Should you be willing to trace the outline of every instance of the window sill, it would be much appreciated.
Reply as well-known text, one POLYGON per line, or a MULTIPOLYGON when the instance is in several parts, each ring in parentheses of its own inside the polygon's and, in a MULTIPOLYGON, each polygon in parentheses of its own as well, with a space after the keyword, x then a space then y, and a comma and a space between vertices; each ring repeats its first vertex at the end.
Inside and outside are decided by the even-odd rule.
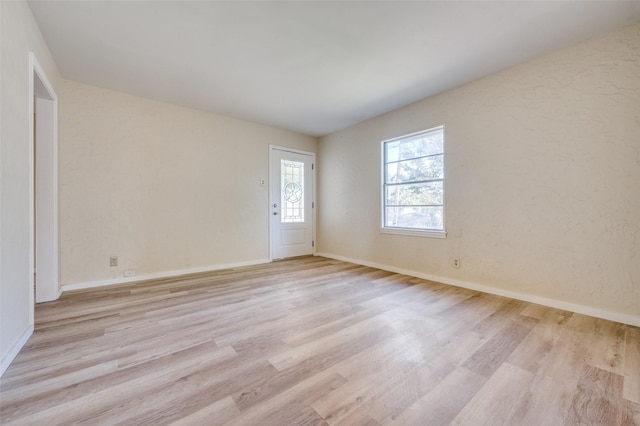
POLYGON ((380 227, 380 233, 402 235, 415 236, 424 237, 445 239, 447 234, 446 231, 428 230, 424 230, 405 228, 400 228, 380 227))

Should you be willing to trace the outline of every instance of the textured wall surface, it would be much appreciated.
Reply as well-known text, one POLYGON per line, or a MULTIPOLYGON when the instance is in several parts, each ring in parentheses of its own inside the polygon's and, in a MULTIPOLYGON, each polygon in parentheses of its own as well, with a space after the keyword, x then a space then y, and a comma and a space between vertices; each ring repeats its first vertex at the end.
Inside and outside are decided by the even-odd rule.
POLYGON ((262 260, 269 258, 268 221, 268 190, 269 144, 316 152, 317 139, 300 134, 175 106, 72 82, 63 81, 60 108, 59 177, 60 233, 60 273, 62 286, 122 278, 124 270, 133 269, 140 275, 262 260), (119 256, 118 267, 109 267, 109 256, 119 256), (267 180, 264 186, 259 185, 261 177, 267 180))
POLYGON ((518 293, 557 300, 626 315, 640 320, 640 23, 485 78, 322 138, 319 147, 319 209, 318 248, 319 252, 518 293), (445 123, 446 187, 446 240, 380 234, 381 141, 445 123), (460 257, 462 268, 453 269, 452 258, 460 257))
POLYGON ((29 184, 30 180, 29 155, 30 134, 29 127, 29 52, 33 52, 56 91, 59 77, 57 68, 25 1, 0 1, 0 125, 0 323, 0 354, 3 361, 29 327, 31 310, 30 289, 32 282, 29 272, 30 231, 29 222, 29 184))

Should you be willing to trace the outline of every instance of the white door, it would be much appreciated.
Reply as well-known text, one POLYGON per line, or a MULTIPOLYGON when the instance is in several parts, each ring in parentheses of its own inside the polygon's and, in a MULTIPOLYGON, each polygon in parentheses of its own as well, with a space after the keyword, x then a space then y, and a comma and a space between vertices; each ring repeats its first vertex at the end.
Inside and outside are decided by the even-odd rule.
POLYGON ((281 148, 271 147, 270 156, 270 224, 271 258, 276 259, 313 254, 314 248, 314 154, 286 150, 281 148))

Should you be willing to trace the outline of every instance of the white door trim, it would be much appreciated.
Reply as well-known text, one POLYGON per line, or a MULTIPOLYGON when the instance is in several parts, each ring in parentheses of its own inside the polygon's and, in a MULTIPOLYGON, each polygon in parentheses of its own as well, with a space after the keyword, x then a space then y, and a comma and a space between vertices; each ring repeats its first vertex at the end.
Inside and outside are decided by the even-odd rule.
POLYGON ((312 227, 312 238, 314 242, 313 251, 313 255, 315 255, 317 247, 316 241, 316 229, 317 217, 316 213, 317 209, 316 194, 316 173, 317 169, 316 154, 312 152, 275 145, 269 144, 269 180, 268 184, 269 192, 268 201, 269 199, 269 206, 267 210, 268 214, 269 238, 269 256, 270 260, 274 261, 273 233, 274 231, 271 218, 272 210, 271 206, 274 201, 271 187, 272 188, 270 180, 273 172, 272 167, 272 162, 274 151, 283 151, 312 156, 311 157, 314 166, 312 169, 312 180, 311 184, 312 188, 312 218, 313 222, 312 227))
POLYGON ((29 225, 30 229, 29 272, 30 324, 34 325, 34 303, 55 300, 60 296, 58 269, 58 152, 58 99, 53 87, 39 63, 34 53, 30 51, 29 56, 29 168, 29 225), (37 239, 36 214, 46 216, 46 238, 37 239), (36 194, 33 187, 37 184, 35 177, 38 171, 45 175, 46 194, 36 194), (37 109, 43 120, 41 131, 36 137, 34 130, 34 114, 37 109), (36 144, 47 147, 40 152, 36 153, 36 144), (41 279, 34 280, 34 272, 42 273, 41 279), (34 251, 38 249, 38 257, 34 256, 34 251), (38 196, 37 207, 35 197, 38 196))

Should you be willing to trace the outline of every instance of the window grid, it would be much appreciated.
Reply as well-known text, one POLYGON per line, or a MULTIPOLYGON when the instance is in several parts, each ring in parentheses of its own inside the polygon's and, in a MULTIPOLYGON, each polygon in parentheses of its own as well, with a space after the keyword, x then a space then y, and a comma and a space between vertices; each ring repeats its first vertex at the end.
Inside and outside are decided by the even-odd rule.
POLYGON ((444 127, 440 126, 426 131, 404 136, 383 142, 383 220, 382 227, 388 229, 444 232, 444 127))

